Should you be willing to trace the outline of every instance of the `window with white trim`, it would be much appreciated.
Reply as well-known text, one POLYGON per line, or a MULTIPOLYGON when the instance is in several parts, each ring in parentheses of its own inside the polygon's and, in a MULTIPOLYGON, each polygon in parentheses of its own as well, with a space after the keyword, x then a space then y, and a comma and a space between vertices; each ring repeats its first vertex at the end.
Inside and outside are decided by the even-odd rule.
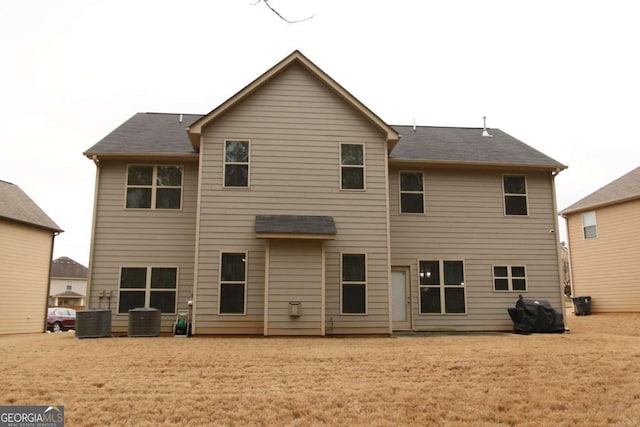
POLYGON ((422 172, 399 172, 400 190, 400 213, 424 213, 424 178, 422 172))
POLYGON ((126 199, 125 205, 127 209, 181 209, 183 174, 183 167, 176 165, 129 165, 127 169, 127 176, 126 199))
POLYGON ((174 267, 122 267, 120 273, 120 279, 118 309, 118 313, 128 313, 129 309, 140 308, 157 308, 163 313, 176 313, 177 282, 178 269, 174 267))
POLYGON ((527 188, 525 175, 503 175, 504 213, 509 216, 516 215, 524 216, 528 215, 527 188))
POLYGON ((221 254, 220 269, 219 311, 219 314, 246 314, 247 262, 247 254, 243 252, 239 253, 228 253, 226 252, 221 254))
POLYGON ((584 239, 594 239, 598 237, 598 234, 596 218, 596 211, 590 211, 582 214, 583 233, 584 239))
POLYGON ((367 310, 367 291, 366 254, 342 254, 341 261, 341 314, 366 314, 367 310))
POLYGON ((454 261, 444 260, 421 260, 419 263, 419 282, 420 314, 463 314, 466 312, 464 273, 464 262, 455 260, 454 261))
POLYGON ((497 265, 493 265, 493 275, 494 291, 527 291, 527 285, 526 266, 497 265))
POLYGON ((245 188, 249 187, 249 180, 250 174, 249 170, 250 154, 250 142, 245 140, 225 140, 224 167, 224 187, 236 187, 245 188))
POLYGON ((351 144, 343 143, 340 144, 341 174, 341 189, 356 190, 365 190, 365 169, 364 144, 351 144))

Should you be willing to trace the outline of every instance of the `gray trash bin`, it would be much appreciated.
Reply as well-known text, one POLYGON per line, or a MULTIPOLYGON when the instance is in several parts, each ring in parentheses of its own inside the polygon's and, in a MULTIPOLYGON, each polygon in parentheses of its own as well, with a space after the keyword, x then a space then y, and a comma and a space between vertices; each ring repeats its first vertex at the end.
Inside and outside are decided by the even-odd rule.
POLYGON ((574 306, 574 313, 579 316, 584 315, 591 315, 591 306, 590 308, 591 300, 591 296, 579 296, 572 298, 574 306))

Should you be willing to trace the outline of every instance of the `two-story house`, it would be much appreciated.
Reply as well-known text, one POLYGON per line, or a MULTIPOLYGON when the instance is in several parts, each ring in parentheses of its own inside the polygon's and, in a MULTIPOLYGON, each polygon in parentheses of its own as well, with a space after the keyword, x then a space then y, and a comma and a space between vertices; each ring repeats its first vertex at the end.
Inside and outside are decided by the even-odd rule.
POLYGON ((635 264, 640 252, 640 166, 609 183, 564 209, 561 214, 566 219, 570 252, 573 295, 578 296, 590 296, 590 308, 592 312, 639 312, 640 292, 635 264))
POLYGON ((394 330, 448 330, 465 331, 510 330, 512 325, 506 309, 513 306, 519 294, 561 305, 554 185, 554 176, 565 166, 497 129, 390 126, 297 50, 206 115, 138 113, 84 153, 97 167, 94 221, 90 266, 89 305, 97 308, 100 295, 114 295, 113 331, 126 332, 129 308, 152 307, 162 310, 162 331, 169 332, 176 313, 191 301, 194 334, 322 335, 329 334, 388 334, 394 330))

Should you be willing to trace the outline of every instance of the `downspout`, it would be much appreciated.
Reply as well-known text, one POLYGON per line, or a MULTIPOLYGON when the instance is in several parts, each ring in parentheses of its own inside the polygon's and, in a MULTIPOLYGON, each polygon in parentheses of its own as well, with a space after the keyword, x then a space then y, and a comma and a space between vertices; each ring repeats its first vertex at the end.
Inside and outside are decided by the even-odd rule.
POLYGON ((48 272, 47 291, 45 297, 44 323, 43 326, 43 332, 44 334, 47 330, 48 304, 48 300, 50 292, 51 282, 51 275, 52 267, 51 267, 54 248, 55 237, 61 233, 58 231, 53 231, 51 237, 51 244, 50 251, 48 272))
POLYGON ((560 244, 558 232, 559 227, 555 185, 555 178, 561 171, 557 169, 550 174, 552 178, 551 183, 552 197, 553 207, 555 238, 554 237, 557 266, 558 268, 558 276, 559 284, 558 289, 560 305, 560 312, 566 329, 565 307, 562 280, 562 260, 559 248, 560 244))
POLYGON ((200 136, 199 158, 198 165, 197 201, 196 206, 195 250, 194 255, 194 266, 192 290, 192 304, 191 331, 192 335, 196 335, 197 323, 197 313, 198 309, 197 302, 197 296, 199 276, 200 231, 202 196, 202 181, 203 169, 204 147, 204 138, 200 136))
POLYGON ((384 156, 385 178, 385 210, 386 228, 387 264, 387 292, 388 314, 388 330, 390 337, 393 333, 392 299, 391 268, 392 261, 391 256, 391 247, 390 224, 390 214, 389 191, 389 169, 388 158, 391 151, 387 151, 384 156))
POLYGON ((91 289, 93 276, 92 274, 93 270, 95 249, 94 250, 97 217, 98 195, 100 176, 100 162, 95 154, 91 158, 96 167, 96 171, 94 189, 94 194, 93 215, 89 257, 88 278, 87 282, 86 299, 85 304, 86 308, 90 308, 91 304, 91 289))

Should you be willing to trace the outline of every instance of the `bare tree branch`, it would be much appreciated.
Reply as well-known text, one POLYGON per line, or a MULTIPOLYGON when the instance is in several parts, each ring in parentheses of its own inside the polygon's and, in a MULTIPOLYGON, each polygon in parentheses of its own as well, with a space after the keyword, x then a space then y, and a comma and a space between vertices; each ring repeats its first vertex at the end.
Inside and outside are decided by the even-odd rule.
POLYGON ((262 2, 275 14, 281 19, 286 22, 290 24, 303 22, 313 18, 315 16, 313 15, 312 15, 303 19, 297 20, 290 20, 281 15, 280 13, 269 4, 269 0, 258 0, 254 3, 250 3, 255 6, 261 2, 262 2))

